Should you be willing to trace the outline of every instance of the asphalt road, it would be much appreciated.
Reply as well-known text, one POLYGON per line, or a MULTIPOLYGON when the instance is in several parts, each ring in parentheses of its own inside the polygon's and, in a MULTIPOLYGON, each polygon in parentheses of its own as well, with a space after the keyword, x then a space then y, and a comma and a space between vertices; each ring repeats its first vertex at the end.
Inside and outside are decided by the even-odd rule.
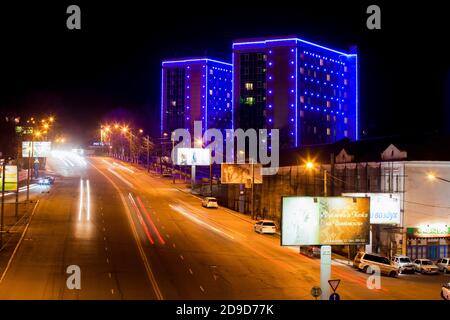
MULTIPOLYGON (((59 176, 48 194, 43 194, 26 234, 0 284, 0 299, 311 299, 310 290, 315 285, 319 285, 319 261, 300 255, 297 248, 280 247, 278 236, 254 234, 251 220, 247 217, 226 209, 205 209, 200 206, 200 199, 179 189, 182 185, 172 185, 171 180, 149 175, 145 171, 109 158, 91 158, 81 161, 62 157, 51 160, 49 165, 59 176), (69 290, 66 285, 68 265, 78 265, 81 270, 81 290, 69 290), (80 202, 80 179, 83 179, 83 196, 80 202)), ((366 281, 369 276, 339 263, 333 262, 332 277, 342 280, 338 290, 342 299, 439 299, 440 284, 450 281, 450 276, 402 275, 398 278, 381 277, 381 289, 368 289, 366 281)))

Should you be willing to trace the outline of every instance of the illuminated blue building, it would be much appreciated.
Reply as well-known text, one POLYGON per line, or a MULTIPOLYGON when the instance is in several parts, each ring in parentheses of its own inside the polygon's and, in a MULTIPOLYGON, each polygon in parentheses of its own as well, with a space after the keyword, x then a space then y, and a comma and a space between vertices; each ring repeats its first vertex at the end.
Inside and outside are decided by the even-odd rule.
POLYGON ((232 65, 228 63, 206 58, 183 58, 185 59, 167 60, 162 61, 161 89, 161 134, 166 133, 170 134, 173 130, 180 128, 184 128, 193 132, 194 121, 202 121, 203 130, 210 128, 227 129, 232 128, 232 65))
POLYGON ((292 37, 237 40, 233 42, 234 91, 234 120, 235 126, 243 129, 254 128, 280 129, 280 146, 286 148, 317 144, 332 143, 343 138, 358 140, 358 65, 356 52, 343 52, 312 43, 293 36, 292 37))

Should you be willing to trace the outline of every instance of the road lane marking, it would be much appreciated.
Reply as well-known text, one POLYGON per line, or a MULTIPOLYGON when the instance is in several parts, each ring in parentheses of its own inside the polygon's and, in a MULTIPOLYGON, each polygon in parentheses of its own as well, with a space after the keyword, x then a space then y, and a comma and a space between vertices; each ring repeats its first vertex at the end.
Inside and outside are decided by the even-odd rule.
POLYGON ((192 276, 193 274, 193 272, 191 268, 189 268, 189 271, 192 276))
POLYGON ((169 238, 170 238, 169 234, 166 234, 166 237, 169 238))
POLYGON ((129 223, 137 246, 146 270, 147 275, 155 293, 158 300, 162 300, 164 299, 162 294, 157 283, 154 275, 151 269, 141 243, 139 239, 137 231, 131 216, 131 213, 128 207, 124 196, 115 182, 105 174, 98 169, 95 165, 91 164, 92 166, 108 180, 109 180, 119 194, 120 197, 128 218, 129 223))
POLYGON ((91 208, 90 197, 90 186, 89 179, 86 180, 87 192, 87 220, 90 221, 91 213, 90 206, 91 208))
POLYGON ((203 292, 205 292, 204 288, 201 286, 200 285, 200 290, 203 292))
POLYGON ((175 244, 171 245, 174 247, 172 248, 176 248, 176 245, 175 244))
POLYGON ((79 208, 78 219, 80 222, 82 218, 83 204, 83 192, 84 194, 83 187, 83 179, 80 179, 79 199, 79 208))
POLYGON ((180 259, 183 260, 184 260, 184 259, 183 255, 180 255, 180 259))
POLYGON ((21 244, 28 229, 40 200, 37 200, 37 201, 33 209, 28 222, 13 252, 1 277, 0 278, 0 285, 4 279, 16 254, 21 244))

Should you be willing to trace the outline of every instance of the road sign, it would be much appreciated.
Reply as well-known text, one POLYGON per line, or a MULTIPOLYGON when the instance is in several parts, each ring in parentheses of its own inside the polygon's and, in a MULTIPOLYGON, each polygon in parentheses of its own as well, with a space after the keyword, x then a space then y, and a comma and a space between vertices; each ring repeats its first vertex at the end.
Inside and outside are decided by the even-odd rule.
POLYGON ((317 299, 320 295, 321 297, 322 292, 321 288, 316 286, 311 289, 311 295, 315 298, 317 299))
POLYGON ((340 300, 340 297, 338 293, 334 293, 330 295, 329 300, 331 300, 335 301, 340 300))
POLYGON ((333 290, 333 292, 335 292, 340 283, 341 280, 339 279, 335 279, 337 280, 328 280, 328 282, 330 286, 333 290))

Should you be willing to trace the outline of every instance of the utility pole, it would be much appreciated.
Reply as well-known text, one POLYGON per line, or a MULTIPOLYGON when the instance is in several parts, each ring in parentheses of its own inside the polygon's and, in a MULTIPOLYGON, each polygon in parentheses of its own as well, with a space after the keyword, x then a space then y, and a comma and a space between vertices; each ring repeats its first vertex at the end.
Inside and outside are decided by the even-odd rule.
POLYGON ((212 198, 213 194, 213 190, 212 175, 212 159, 210 159, 210 169, 209 167, 210 171, 209 169, 210 179, 209 179, 210 181, 210 195, 212 198))
POLYGON ((174 153, 174 149, 175 141, 172 136, 172 153, 171 151, 172 155, 172 172, 173 184, 175 184, 175 177, 174 164, 175 166, 174 161, 175 156, 174 153))
POLYGON ((324 196, 327 197, 327 172, 325 168, 324 171, 324 196))
POLYGON ((147 156, 147 172, 151 171, 150 170, 149 164, 150 160, 150 143, 149 136, 148 134, 146 138, 147 146, 146 144, 147 156))
POLYGON ((3 161, 2 172, 2 188, 1 195, 2 193, 1 205, 0 232, 0 248, 3 244, 3 240, 4 222, 4 206, 5 188, 5 184, 6 164, 6 157, 3 161))
POLYGON ((18 215, 19 196, 19 166, 20 150, 20 139, 18 143, 17 154, 17 158, 16 162, 17 172, 16 186, 15 203, 15 216, 17 219, 18 215))

